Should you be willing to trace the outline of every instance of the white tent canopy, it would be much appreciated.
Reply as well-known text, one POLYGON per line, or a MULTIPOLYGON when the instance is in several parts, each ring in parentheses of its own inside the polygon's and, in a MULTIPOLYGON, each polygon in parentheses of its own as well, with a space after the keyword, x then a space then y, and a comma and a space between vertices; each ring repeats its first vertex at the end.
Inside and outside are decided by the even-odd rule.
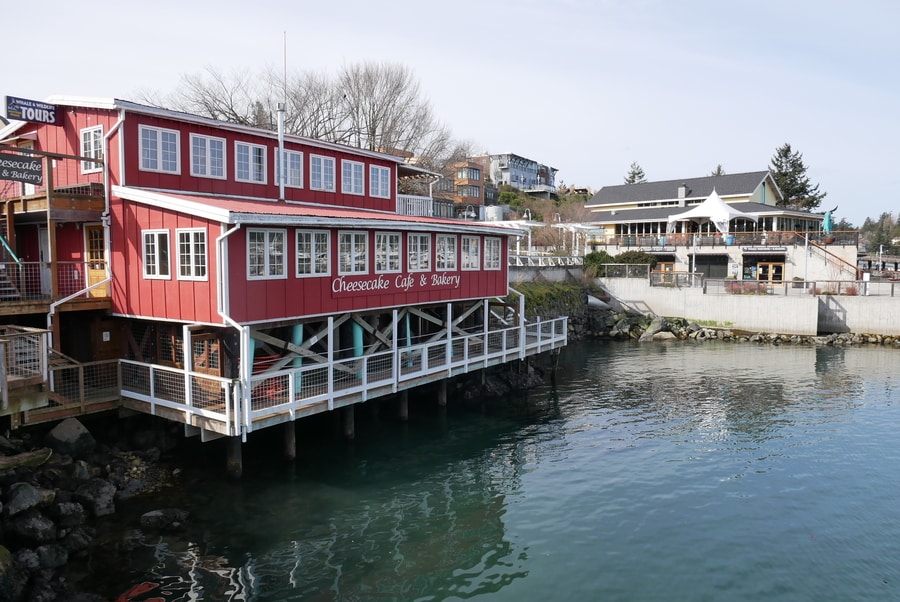
POLYGON ((737 218, 747 219, 755 222, 760 217, 756 214, 742 212, 730 206, 722 200, 714 189, 709 197, 697 206, 685 212, 668 217, 670 232, 675 221, 695 221, 701 224, 711 222, 719 232, 727 233, 730 221, 737 218))

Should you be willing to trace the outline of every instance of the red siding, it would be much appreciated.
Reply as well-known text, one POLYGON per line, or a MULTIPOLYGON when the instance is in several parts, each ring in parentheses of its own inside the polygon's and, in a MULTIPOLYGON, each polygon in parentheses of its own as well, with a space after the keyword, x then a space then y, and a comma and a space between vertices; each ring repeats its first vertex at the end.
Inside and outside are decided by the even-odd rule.
MULTIPOLYGON (((406 238, 404 233, 401 257, 404 270, 399 273, 376 274, 370 260, 374 255, 374 230, 368 230, 369 274, 339 277, 337 270, 337 230, 331 232, 331 276, 295 278, 294 228, 286 228, 287 279, 247 280, 246 233, 236 233, 228 238, 230 294, 230 316, 240 322, 254 322, 385 308, 492 297, 502 297, 507 294, 506 237, 501 235, 501 270, 472 270, 434 271, 435 237, 431 239, 432 270, 427 272, 410 272, 406 270, 406 238), (376 281, 381 277, 380 286, 368 286, 379 290, 349 291, 335 289, 340 280, 347 284, 376 281), (403 279, 412 278, 412 282, 404 293, 403 279)), ((481 262, 485 257, 482 242, 481 262)))
MULTIPOLYGON (((130 186, 185 192, 197 192, 206 194, 278 199, 279 189, 275 176, 274 152, 278 143, 275 139, 144 115, 131 115, 125 125, 125 145, 126 183, 130 186), (167 174, 140 170, 140 125, 180 131, 180 174, 167 174), (190 133, 225 138, 225 179, 197 177, 191 175, 190 133), (266 146, 266 184, 238 182, 235 176, 235 145, 237 141, 266 146)), ((294 142, 286 141, 285 149, 303 152, 304 188, 285 187, 285 201, 306 202, 387 211, 396 211, 396 164, 390 161, 356 155, 349 149, 345 152, 294 142), (335 160, 335 192, 316 191, 310 188, 310 155, 332 156, 335 160), (350 195, 341 193, 341 162, 344 158, 364 163, 364 195, 350 195), (390 169, 390 199, 369 197, 369 168, 372 164, 390 169)))
POLYGON ((168 212, 152 207, 118 201, 113 204, 112 219, 113 228, 122 235, 114 241, 112 265, 116 277, 113 292, 113 310, 117 313, 190 322, 222 323, 216 309, 215 268, 215 239, 220 233, 218 224, 212 224, 207 220, 168 212), (203 228, 206 232, 207 260, 207 281, 181 280, 178 275, 178 245, 177 228, 203 228), (143 230, 167 230, 169 235, 169 264, 171 275, 169 279, 153 279, 144 277, 143 242, 143 230))

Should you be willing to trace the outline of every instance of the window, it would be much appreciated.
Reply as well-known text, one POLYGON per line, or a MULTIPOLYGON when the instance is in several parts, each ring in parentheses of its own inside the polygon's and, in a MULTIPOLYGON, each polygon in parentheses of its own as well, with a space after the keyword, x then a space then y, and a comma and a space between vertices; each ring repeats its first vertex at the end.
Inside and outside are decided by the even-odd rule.
POLYGON ((436 269, 448 271, 457 269, 457 240, 455 235, 437 235, 436 260, 436 269))
POLYGON ((335 158, 314 155, 310 155, 310 189, 317 190, 335 192, 334 176, 335 177, 335 158))
POLYGON ((462 253, 462 270, 476 270, 480 269, 480 239, 477 237, 467 236, 463 236, 461 249, 462 253))
POLYGON ((296 234, 296 277, 317 276, 326 276, 330 274, 330 237, 328 231, 298 230, 296 234))
POLYGON ((281 230, 248 229, 248 279, 275 279, 286 278, 285 231, 281 230))
MULTIPOLYGON (((81 131, 81 156, 84 157, 101 160, 103 159, 102 140, 103 134, 101 125, 96 127, 88 128, 81 131)), ((102 169, 102 164, 98 162, 82 160, 81 165, 81 174, 100 172, 102 169)))
POLYGON ((152 279, 170 279, 169 258, 169 234, 167 230, 147 230, 143 232, 143 260, 144 264, 143 273, 145 278, 152 279))
POLYGON ((408 267, 409 271, 429 271, 431 268, 430 255, 430 234, 408 234, 408 267))
POLYGON ((484 270, 499 270, 501 267, 501 239, 500 238, 485 238, 484 270))
POLYGON ((386 198, 391 198, 390 173, 390 168, 372 165, 370 168, 370 189, 369 193, 371 197, 386 198))
POLYGON ((341 231, 339 235, 339 274, 343 275, 350 274, 363 274, 368 272, 367 253, 367 232, 341 231))
POLYGON ((344 160, 342 162, 342 192, 346 194, 362 195, 364 192, 364 164, 359 162, 344 160))
POLYGON ((180 173, 180 135, 179 131, 144 126, 140 126, 141 162, 139 167, 143 170, 176 174, 180 173))
POLYGON ((284 150, 284 163, 277 161, 279 152, 277 148, 275 149, 276 165, 276 183, 280 184, 281 171, 283 167, 286 175, 284 182, 285 187, 298 188, 303 188, 304 184, 303 179, 303 153, 298 151, 284 150))
POLYGON ((401 237, 400 233, 393 233, 377 232, 375 240, 375 269, 376 273, 395 273, 401 271, 401 237))
POLYGON ((247 143, 236 142, 236 171, 235 180, 243 182, 259 183, 263 184, 266 183, 266 147, 247 143))
POLYGON ((461 180, 481 180, 481 170, 476 168, 470 167, 462 167, 457 170, 457 174, 456 179, 461 180))
POLYGON ((206 231, 202 229, 177 229, 179 267, 178 278, 182 280, 207 280, 207 264, 206 231))
POLYGON ((461 185, 457 187, 457 195, 463 197, 480 198, 481 190, 480 186, 472 185, 461 185))
POLYGON ((190 134, 191 150, 191 176, 225 179, 226 175, 225 170, 225 140, 221 138, 190 134))

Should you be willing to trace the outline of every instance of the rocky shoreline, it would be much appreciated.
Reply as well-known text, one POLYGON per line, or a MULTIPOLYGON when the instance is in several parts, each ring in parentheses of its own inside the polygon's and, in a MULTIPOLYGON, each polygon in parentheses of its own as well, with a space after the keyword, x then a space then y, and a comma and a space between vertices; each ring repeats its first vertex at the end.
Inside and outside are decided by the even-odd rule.
MULTIPOLYGON (((104 597, 79 591, 66 579, 66 567, 73 562, 89 562, 94 551, 97 521, 116 513, 116 503, 177 483, 179 470, 166 468, 160 461, 162 449, 153 438, 158 429, 136 428, 126 449, 123 445, 122 423, 98 423, 97 429, 118 439, 114 444, 98 442, 79 420, 70 417, 44 433, 35 429, 0 437, 0 601, 102 601, 104 597)), ((165 509, 141 518, 141 527, 163 530, 180 516, 165 509)))

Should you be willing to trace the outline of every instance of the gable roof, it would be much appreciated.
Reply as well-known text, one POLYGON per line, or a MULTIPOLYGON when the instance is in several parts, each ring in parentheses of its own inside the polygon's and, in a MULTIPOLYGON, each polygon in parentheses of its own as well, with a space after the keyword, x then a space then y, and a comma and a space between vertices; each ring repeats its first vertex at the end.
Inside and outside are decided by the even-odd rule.
POLYGON ((716 190, 720 197, 750 195, 768 178, 773 189, 780 197, 780 193, 769 171, 762 171, 695 178, 619 185, 602 187, 587 203, 586 207, 601 207, 605 205, 614 205, 655 201, 678 200, 678 188, 683 185, 687 187, 685 199, 706 199, 716 190))

